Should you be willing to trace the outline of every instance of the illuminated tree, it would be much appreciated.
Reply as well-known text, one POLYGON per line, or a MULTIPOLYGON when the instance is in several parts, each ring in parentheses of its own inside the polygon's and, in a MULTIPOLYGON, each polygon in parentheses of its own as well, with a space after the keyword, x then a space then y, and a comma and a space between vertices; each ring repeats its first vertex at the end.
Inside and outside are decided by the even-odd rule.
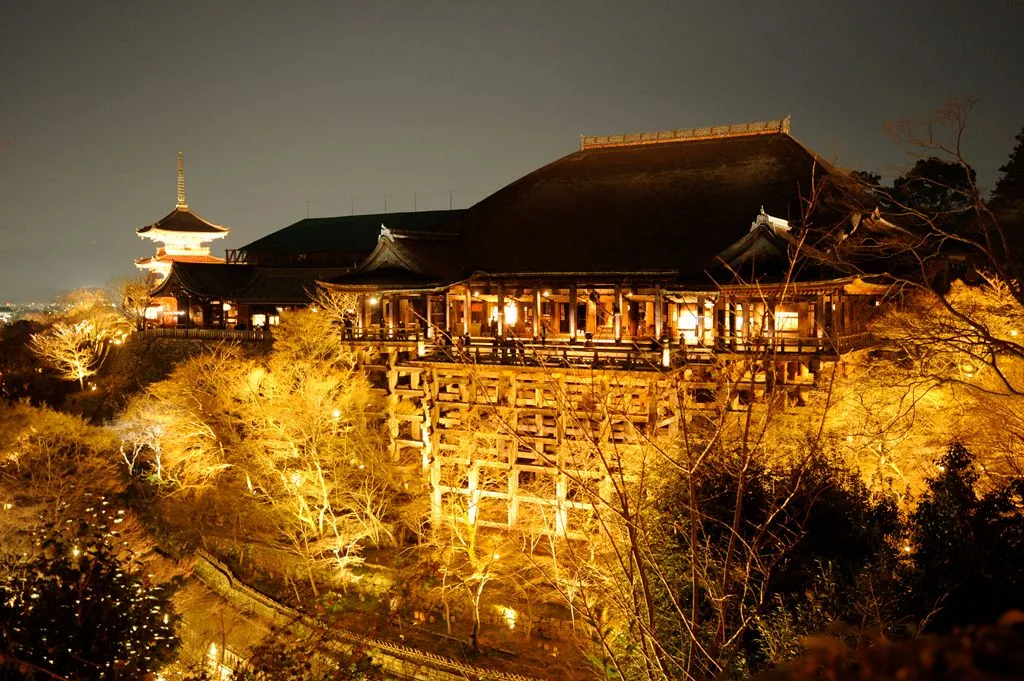
POLYGON ((119 302, 119 310, 130 325, 137 330, 144 329, 146 310, 150 303, 150 293, 152 288, 144 275, 137 277, 120 279, 113 283, 113 294, 119 302))
MULTIPOLYGON (((989 210, 961 149, 972 100, 959 100, 938 112, 925 124, 906 122, 894 127, 900 141, 915 157, 927 159, 931 167, 941 162, 945 179, 932 179, 925 183, 906 182, 890 189, 853 184, 848 196, 856 221, 817 233, 814 251, 836 268, 891 286, 891 292, 871 330, 878 345, 863 364, 865 373, 887 375, 895 379, 884 397, 898 414, 893 431, 914 424, 900 438, 909 450, 931 438, 918 457, 919 479, 927 476, 932 462, 950 438, 961 439, 989 465, 999 460, 1004 471, 1018 467, 1024 444, 1014 433, 1019 432, 1020 395, 1024 395, 1024 346, 1019 342, 1024 313, 1024 290, 1019 258, 1019 235, 1014 234, 1004 212, 989 210), (934 418, 936 406, 959 418, 934 418), (946 441, 934 437, 935 425, 945 431, 946 441), (931 402, 927 415, 918 408, 931 402), (869 215, 873 204, 882 209, 869 215), (917 416, 925 415, 923 428, 917 416)), ((865 441, 854 431, 851 435, 857 447, 865 441)))
POLYGON ((55 412, 47 408, 34 408, 24 404, 0 406, 0 555, 13 555, 25 549, 26 534, 43 522, 57 525, 66 520, 79 517, 91 503, 94 495, 115 496, 124 490, 124 483, 113 458, 116 447, 115 441, 104 429, 89 425, 80 418, 55 412))
POLYGON ((394 542, 395 506, 402 480, 384 449, 381 433, 371 415, 373 396, 366 376, 356 367, 351 353, 341 344, 338 333, 317 313, 309 311, 287 316, 276 331, 273 352, 262 358, 245 357, 238 348, 221 348, 180 365, 168 380, 157 383, 133 401, 117 424, 125 465, 167 494, 202 495, 213 486, 238 490, 237 506, 256 505, 271 526, 265 528, 279 545, 299 557, 306 567, 314 593, 320 569, 345 580, 360 561, 363 544, 386 545, 394 542))
POLYGON ((77 380, 83 390, 85 379, 96 374, 105 357, 109 348, 110 334, 109 329, 89 320, 76 323, 57 322, 45 331, 33 335, 30 342, 31 349, 42 362, 59 373, 65 380, 77 380))

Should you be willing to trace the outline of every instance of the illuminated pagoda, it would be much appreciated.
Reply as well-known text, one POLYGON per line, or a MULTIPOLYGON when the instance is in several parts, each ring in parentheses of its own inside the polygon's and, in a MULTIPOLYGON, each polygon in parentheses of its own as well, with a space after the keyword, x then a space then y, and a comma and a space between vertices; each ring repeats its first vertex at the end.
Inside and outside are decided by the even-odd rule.
POLYGON ((137 259, 135 263, 137 267, 147 272, 154 287, 165 280, 174 262, 205 263, 225 263, 224 259, 211 255, 208 243, 215 239, 224 238, 230 232, 229 228, 211 223, 193 212, 186 203, 183 164, 183 155, 179 151, 178 158, 177 191, 177 202, 173 211, 155 223, 138 228, 136 232, 140 238, 150 239, 158 244, 154 256, 137 259))

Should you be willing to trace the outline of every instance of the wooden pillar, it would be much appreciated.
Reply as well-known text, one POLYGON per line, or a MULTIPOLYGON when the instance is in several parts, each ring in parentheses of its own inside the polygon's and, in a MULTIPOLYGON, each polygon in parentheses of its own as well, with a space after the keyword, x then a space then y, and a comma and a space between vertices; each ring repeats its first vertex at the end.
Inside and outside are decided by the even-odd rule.
POLYGON ((656 340, 661 340, 663 336, 663 326, 664 322, 663 317, 663 290, 659 287, 655 289, 654 304, 654 332, 656 340))
POLYGON ((386 322, 387 328, 387 336, 390 338, 394 337, 397 315, 398 297, 394 295, 389 295, 387 298, 387 318, 386 322))
POLYGON ((537 341, 540 335, 540 328, 542 312, 541 289, 539 285, 534 287, 533 296, 534 309, 533 322, 533 328, 532 332, 534 341, 537 341))
POLYGON ((622 341, 622 320, 624 305, 623 293, 621 284, 615 284, 614 301, 615 310, 614 315, 614 335, 616 343, 622 341))
POLYGON ((451 322, 451 302, 448 290, 445 290, 443 299, 444 303, 444 328, 446 333, 452 333, 451 322))
POLYGON ((569 327, 570 342, 575 341, 577 333, 577 285, 574 283, 569 285, 568 319, 569 327))
POLYGON ((704 344, 705 324, 705 296, 698 296, 696 300, 696 309, 695 334, 698 344, 704 344))
POLYGON ((497 313, 496 328, 498 337, 504 337, 505 327, 505 318, 504 309, 505 301, 503 284, 499 283, 497 285, 497 313))
POLYGON ((728 326, 729 346, 730 350, 735 351, 737 346, 737 341, 736 304, 734 300, 730 299, 727 304, 728 312, 728 326))
POLYGON ((471 316, 472 296, 470 287, 467 284, 465 288, 464 298, 463 331, 463 335, 468 336, 470 335, 470 322, 471 316))
POLYGON ((423 299, 427 301, 427 309, 424 310, 423 317, 427 324, 426 334, 427 338, 433 338, 434 334, 433 330, 434 326, 434 312, 432 304, 434 300, 432 295, 428 294, 424 294, 423 299))

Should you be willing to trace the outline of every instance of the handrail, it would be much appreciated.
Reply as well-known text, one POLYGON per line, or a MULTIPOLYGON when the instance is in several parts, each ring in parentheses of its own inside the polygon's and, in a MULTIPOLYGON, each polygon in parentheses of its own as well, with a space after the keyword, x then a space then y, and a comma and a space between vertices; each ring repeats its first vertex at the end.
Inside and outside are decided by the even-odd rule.
POLYGON ((264 342, 272 340, 272 332, 268 329, 253 329, 249 330, 229 329, 188 328, 167 327, 169 328, 154 328, 135 332, 129 337, 129 341, 146 339, 163 338, 197 340, 223 340, 245 342, 264 342))

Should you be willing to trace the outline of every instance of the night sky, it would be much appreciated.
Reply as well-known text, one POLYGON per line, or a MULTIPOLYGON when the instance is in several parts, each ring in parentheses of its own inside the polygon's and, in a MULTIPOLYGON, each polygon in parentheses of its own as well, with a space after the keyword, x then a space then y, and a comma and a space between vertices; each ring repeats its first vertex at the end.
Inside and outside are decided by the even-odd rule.
POLYGON ((844 167, 871 169, 890 176, 911 163, 882 130, 886 120, 925 116, 956 95, 977 95, 965 149, 989 189, 1024 123, 1024 1, 854 2, 507 2, 36 2, 11 0, 0 13, 0 301, 46 300, 69 288, 100 285, 135 271, 131 260, 154 252, 133 230, 160 218, 175 206, 176 152, 184 150, 188 203, 203 217, 232 228, 230 237, 213 245, 218 256, 303 217, 347 214, 373 212, 402 210, 434 208, 468 205, 527 172, 577 148, 579 134, 612 134, 793 117, 793 136, 844 167))

